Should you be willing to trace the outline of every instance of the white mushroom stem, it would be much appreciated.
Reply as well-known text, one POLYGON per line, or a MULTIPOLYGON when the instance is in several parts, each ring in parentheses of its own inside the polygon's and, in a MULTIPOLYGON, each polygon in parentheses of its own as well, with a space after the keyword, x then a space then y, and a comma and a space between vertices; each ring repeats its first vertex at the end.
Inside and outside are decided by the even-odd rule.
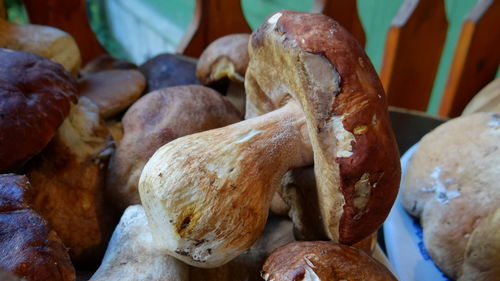
POLYGON ((160 249, 192 265, 206 268, 219 266, 227 262, 251 246, 259 236, 263 229, 267 218, 271 198, 283 175, 292 168, 311 164, 313 160, 311 147, 308 140, 304 114, 295 101, 290 101, 284 107, 264 115, 222 128, 187 136, 166 144, 155 153, 144 168, 139 183, 140 197, 146 213, 153 236, 160 249))
POLYGON ((142 206, 138 205, 134 205, 127 208, 114 232, 100 267, 90 279, 92 281, 109 281, 116 280, 125 281, 129 280, 172 281, 188 281, 189 270, 187 265, 167 255, 163 255, 156 250, 150 233, 142 206))

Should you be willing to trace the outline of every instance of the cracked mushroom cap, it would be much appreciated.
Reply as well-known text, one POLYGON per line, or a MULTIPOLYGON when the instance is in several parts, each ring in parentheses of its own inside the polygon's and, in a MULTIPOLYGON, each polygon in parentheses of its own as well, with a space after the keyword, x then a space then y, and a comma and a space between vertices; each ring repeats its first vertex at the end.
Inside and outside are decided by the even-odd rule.
POLYGON ((138 183, 143 167, 156 150, 165 144, 173 140, 186 135, 221 127, 240 121, 239 113, 225 98, 213 90, 204 86, 190 85, 165 88, 147 94, 138 101, 127 111, 122 120, 124 135, 110 161, 107 178, 107 192, 113 203, 121 209, 133 204, 141 203, 138 191, 138 183))
POLYGON ((203 52, 198 61, 196 71, 196 75, 201 83, 205 85, 208 85, 226 77, 232 80, 243 82, 249 60, 248 51, 248 41, 251 34, 231 34, 220 38, 211 43, 203 52))
POLYGON ((318 202, 326 234, 331 240, 352 244, 371 234, 382 224, 389 212, 397 194, 400 176, 399 152, 389 121, 385 95, 380 81, 369 59, 354 38, 336 22, 324 15, 289 11, 280 11, 272 15, 252 34, 249 44, 250 61, 246 76, 245 85, 247 92, 247 118, 261 115, 274 110, 290 99, 299 101, 307 120, 307 129, 314 154, 314 164, 317 186, 318 202))
POLYGON ((264 265, 261 275, 265 281, 286 281, 290 280, 305 281, 340 281, 344 280, 357 281, 380 281, 397 280, 387 268, 364 252, 355 248, 330 242, 318 241, 312 242, 294 242, 281 247, 276 250, 269 256, 264 265))
MULTIPOLYGON (((2 174, 0 179, 0 269, 3 268, 26 280, 41 280, 68 281, 75 280, 75 271, 71 262, 66 248, 56 232, 49 227, 48 222, 32 209, 31 203, 32 199, 32 189, 26 177, 12 174, 2 174)), ((0 271, 0 280, 4 278, 0 271)))
POLYGON ((42 150, 50 141, 65 118, 69 113, 71 104, 76 102, 77 94, 76 81, 62 66, 49 60, 30 53, 10 50, 0 48, 0 132, 0 172, 12 171, 20 167, 31 158, 42 150))

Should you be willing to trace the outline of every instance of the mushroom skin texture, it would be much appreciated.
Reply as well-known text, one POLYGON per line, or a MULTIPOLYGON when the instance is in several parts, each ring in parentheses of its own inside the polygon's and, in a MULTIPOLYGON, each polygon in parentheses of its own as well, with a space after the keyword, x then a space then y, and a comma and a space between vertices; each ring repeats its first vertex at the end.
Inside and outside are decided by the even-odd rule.
POLYGON ((28 52, 44 57, 62 65, 68 71, 74 75, 78 74, 81 64, 81 57, 79 49, 73 37, 67 33, 53 27, 30 24, 16 24, 0 18, 0 46, 9 49, 28 52))
POLYGON ((147 222, 142 205, 134 205, 128 207, 123 214, 121 219, 115 230, 109 243, 104 257, 100 266, 90 279, 92 281, 107 281, 111 280, 132 281, 138 280, 161 281, 188 281, 189 269, 187 265, 176 259, 170 256, 161 254, 155 247, 147 222))
POLYGON ((41 215, 34 210, 31 202, 33 198, 33 191, 26 176, 11 174, 1 174, 0 180, 0 280, 10 280, 2 272, 2 268, 28 281, 44 280, 63 281, 75 281, 75 270, 72 264, 66 247, 62 242, 58 235, 41 215))
MULTIPOLYGON (((0 48, 0 140, 0 173, 11 172, 22 167, 26 162, 44 149, 56 133, 58 128, 69 113, 71 107, 77 100, 78 93, 75 79, 60 65, 40 56, 30 53, 0 48)), ((1 35, 0 41, 4 39, 1 35)))
POLYGON ((273 15, 252 34, 249 44, 250 62, 245 81, 247 92, 247 116, 257 116, 226 127, 179 138, 158 149, 145 166, 139 181, 139 191, 153 235, 160 249, 192 265, 200 267, 215 267, 224 264, 252 245, 256 241, 264 227, 272 197, 285 173, 291 169, 315 164, 315 171, 318 181, 321 212, 329 239, 346 243, 355 243, 372 233, 379 227, 389 212, 398 190, 400 171, 398 150, 389 124, 387 108, 381 84, 370 62, 357 42, 337 23, 324 15, 283 11, 273 15), (301 45, 311 41, 316 48, 326 47, 324 51, 301 45), (329 61, 334 58, 338 60, 337 65, 329 61), (287 28, 295 30, 287 34, 287 28))
POLYGON ((324 15, 289 11, 280 11, 273 14, 253 33, 249 43, 250 62, 246 73, 245 86, 247 94, 246 119, 261 115, 280 107, 288 98, 300 100, 307 122, 307 127, 314 154, 314 166, 317 183, 318 204, 327 238, 346 244, 353 244, 374 232, 383 222, 391 209, 399 188, 400 174, 399 151, 390 125, 385 95, 380 81, 370 61, 356 40, 338 23, 324 15))
POLYGON ((358 249, 349 246, 323 241, 315 241, 311 242, 294 242, 281 247, 276 250, 269 256, 264 265, 261 274, 262 278, 266 281, 286 281, 290 280, 305 281, 340 281, 344 280, 357 281, 395 281, 397 280, 387 268, 364 252, 358 249))
POLYGON ((140 203, 138 184, 143 167, 156 150, 165 144, 175 139, 186 135, 221 127, 240 121, 239 113, 226 99, 212 89, 203 86, 191 85, 165 88, 149 93, 136 102, 126 113, 122 120, 124 135, 111 158, 108 168, 106 190, 114 205, 122 210, 131 205, 140 203))

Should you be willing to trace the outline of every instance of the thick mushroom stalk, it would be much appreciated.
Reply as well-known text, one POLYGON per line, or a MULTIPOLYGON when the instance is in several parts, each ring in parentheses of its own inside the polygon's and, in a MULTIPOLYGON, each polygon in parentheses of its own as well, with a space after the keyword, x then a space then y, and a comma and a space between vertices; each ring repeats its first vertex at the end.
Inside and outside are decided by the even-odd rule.
POLYGON ((325 15, 284 11, 274 14, 252 34, 248 45, 250 60, 245 79, 247 95, 247 116, 252 118, 223 128, 181 138, 160 148, 144 167, 139 183, 140 194, 154 238, 165 251, 192 265, 203 267, 215 267, 228 261, 250 246, 258 237, 264 226, 272 196, 285 172, 293 168, 306 166, 314 163, 319 205, 326 234, 332 240, 350 244, 356 243, 376 230, 387 216, 397 193, 400 178, 399 155, 394 137, 389 124, 387 108, 381 83, 368 58, 352 36, 334 21, 325 15))
POLYGON ((139 183, 140 197, 147 215, 152 234, 161 249, 189 264, 200 267, 214 267, 224 264, 248 248, 257 240, 265 225, 271 198, 282 176, 291 168, 307 165, 312 162, 312 156, 307 137, 303 135, 305 123, 304 115, 296 102, 290 101, 286 106, 265 115, 222 128, 182 137, 163 146, 153 155, 144 168, 139 183))

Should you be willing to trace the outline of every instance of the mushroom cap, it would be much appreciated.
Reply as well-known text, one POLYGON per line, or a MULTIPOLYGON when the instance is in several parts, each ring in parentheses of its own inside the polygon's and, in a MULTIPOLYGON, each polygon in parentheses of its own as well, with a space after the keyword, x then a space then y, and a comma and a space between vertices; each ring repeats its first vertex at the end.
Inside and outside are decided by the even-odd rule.
POLYGON ((104 54, 88 62, 80 71, 80 75, 85 76, 90 74, 108 70, 116 70, 120 69, 124 70, 129 69, 137 69, 136 65, 126 60, 122 59, 115 58, 108 54, 104 54))
POLYGON ((51 229, 46 221, 31 208, 32 192, 27 177, 11 174, 2 174, 0 178, 0 247, 2 254, 0 258, 0 267, 5 269, 27 280, 40 280, 69 281, 75 279, 75 272, 66 249, 56 232, 51 229))
POLYGON ((225 98, 213 90, 203 86, 192 85, 166 88, 151 92, 140 99, 127 111, 122 120, 124 135, 110 161, 107 179, 107 191, 115 204, 122 208, 132 204, 139 204, 138 183, 143 167, 156 150, 165 144, 182 136, 221 127, 240 121, 239 113, 225 98))
POLYGON ((389 212, 397 194, 400 177, 399 153, 388 117, 387 104, 381 83, 370 61, 355 39, 335 21, 325 15, 290 11, 280 11, 273 14, 252 34, 249 43, 250 60, 245 79, 247 98, 246 117, 250 118, 272 111, 293 99, 301 103, 314 153, 315 174, 317 179, 318 199, 325 230, 330 239, 343 243, 352 244, 371 234, 382 224, 389 212))
POLYGON ((356 248, 324 241, 315 241, 313 242, 294 242, 281 247, 276 250, 269 256, 264 265, 261 274, 265 281, 311 280, 334 281, 348 280, 352 281, 381 280, 379 281, 397 280, 388 269, 364 252, 356 248))
POLYGON ((30 53, 10 50, 0 48, 0 133, 0 172, 11 171, 20 167, 33 156, 41 151, 49 142, 55 134, 57 129, 69 113, 71 104, 76 102, 77 96, 76 82, 72 76, 60 65, 42 57, 30 53))
MULTIPOLYGON (((500 201, 500 185, 498 179, 498 167, 500 167, 500 114, 492 113, 476 113, 451 120, 443 124, 422 138, 408 165, 408 171, 404 179, 404 188, 402 192, 402 202, 406 210, 411 214, 420 218, 423 229, 423 237, 426 248, 435 263, 451 278, 456 279, 460 276, 467 245, 473 232, 484 218, 496 210, 500 201)), ((490 242, 484 241, 485 245, 490 242)))
POLYGON ((62 65, 68 71, 75 75, 78 73, 81 63, 81 57, 79 49, 73 37, 67 33, 54 27, 30 24, 19 24, 7 21, 0 18, 0 46, 13 50, 22 51, 33 53, 51 60, 62 65))
POLYGON ((101 116, 106 119, 123 111, 140 97, 146 86, 144 76, 138 70, 107 70, 91 74, 86 76, 78 82, 78 87, 80 95, 88 97, 92 102, 98 106, 101 116))
POLYGON ((226 77, 232 80, 243 82, 243 78, 245 75, 249 60, 248 51, 248 42, 251 34, 231 34, 219 38, 210 44, 202 53, 198 61, 196 71, 196 75, 201 83, 205 85, 208 85, 226 77))
POLYGON ((186 85, 199 84, 195 74, 196 70, 196 64, 195 60, 184 56, 172 54, 162 54, 150 59, 140 66, 139 69, 146 78, 147 84, 147 92, 149 92, 167 87, 186 85))

